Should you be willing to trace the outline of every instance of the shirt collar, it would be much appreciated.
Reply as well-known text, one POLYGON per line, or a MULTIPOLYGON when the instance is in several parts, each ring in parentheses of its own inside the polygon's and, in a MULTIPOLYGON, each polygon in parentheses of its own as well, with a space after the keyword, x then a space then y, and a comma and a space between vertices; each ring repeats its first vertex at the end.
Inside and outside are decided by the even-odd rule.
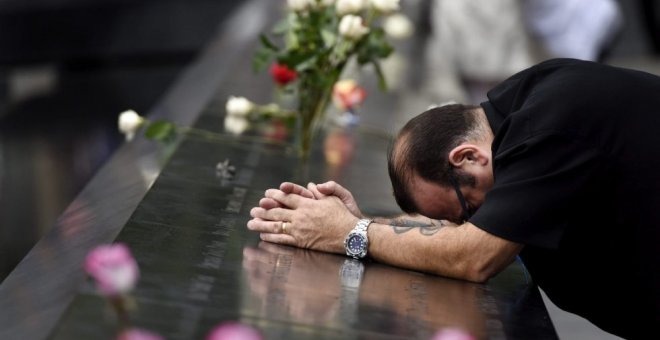
POLYGON ((487 119, 492 130, 494 134, 497 134, 504 120, 504 118, 502 114, 496 110, 494 106, 488 101, 481 103, 481 107, 484 109, 487 119))

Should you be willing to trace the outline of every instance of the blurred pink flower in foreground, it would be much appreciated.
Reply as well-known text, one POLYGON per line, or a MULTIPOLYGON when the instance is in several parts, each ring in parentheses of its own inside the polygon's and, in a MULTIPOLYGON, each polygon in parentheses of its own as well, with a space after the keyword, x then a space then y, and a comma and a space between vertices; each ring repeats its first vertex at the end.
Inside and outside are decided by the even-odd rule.
POLYGON ((460 329, 456 328, 445 328, 440 330, 435 333, 431 340, 476 340, 476 338, 470 334, 460 329))
POLYGON ((108 296, 114 296, 126 293, 133 289, 139 276, 139 271, 137 263, 131 254, 129 248, 124 244, 119 243, 110 245, 102 245, 95 248, 88 254, 85 260, 84 267, 85 271, 93 278, 94 278, 101 293, 108 296))
POLYGON ((259 332, 253 328, 242 324, 237 322, 227 322, 217 326, 209 332, 206 340, 262 340, 263 338, 259 332))
POLYGON ((119 334, 116 340, 164 340, 163 336, 141 329, 132 328, 123 331, 119 334))

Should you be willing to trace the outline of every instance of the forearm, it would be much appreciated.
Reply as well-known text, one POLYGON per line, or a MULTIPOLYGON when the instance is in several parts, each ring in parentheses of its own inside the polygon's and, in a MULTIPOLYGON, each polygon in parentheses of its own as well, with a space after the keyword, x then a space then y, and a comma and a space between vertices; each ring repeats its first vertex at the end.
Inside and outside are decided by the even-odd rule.
POLYGON ((519 249, 510 249, 513 257, 499 252, 502 246, 497 240, 491 240, 492 235, 488 235, 484 232, 470 224, 459 226, 447 221, 434 220, 419 215, 415 216, 403 216, 387 219, 376 218, 368 230, 369 244, 368 254, 377 261, 400 267, 461 279, 480 282, 484 281, 510 263, 519 249), (479 237, 483 233, 485 237, 479 237))
MULTIPOLYGON (((368 229, 369 246, 368 255, 381 262, 409 269, 474 281, 484 281, 508 265, 522 248, 522 245, 495 236, 469 223, 458 226, 446 221, 435 221, 419 215, 390 218, 377 218, 368 229)), ((260 233, 261 239, 265 241, 334 253, 345 253, 343 241, 362 215, 357 208, 352 211, 347 208, 347 202, 355 202, 345 188, 341 199, 336 195, 307 197, 270 188, 260 202, 260 207, 253 208, 250 213, 253 218, 247 225, 249 229, 260 233)))
POLYGON ((451 222, 434 220, 420 215, 407 215, 391 218, 376 218, 369 228, 368 234, 370 242, 368 254, 377 261, 409 269, 463 279, 470 279, 465 267, 461 260, 460 249, 447 241, 455 236, 452 232, 457 226, 451 222))

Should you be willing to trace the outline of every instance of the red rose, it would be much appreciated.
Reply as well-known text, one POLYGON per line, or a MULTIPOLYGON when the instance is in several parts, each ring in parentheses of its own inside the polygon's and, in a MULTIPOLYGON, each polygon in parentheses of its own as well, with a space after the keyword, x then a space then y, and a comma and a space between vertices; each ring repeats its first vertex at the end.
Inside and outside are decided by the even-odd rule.
POLYGON ((275 63, 270 67, 270 72, 274 80, 278 85, 283 86, 296 79, 297 75, 296 71, 289 68, 283 64, 275 63))

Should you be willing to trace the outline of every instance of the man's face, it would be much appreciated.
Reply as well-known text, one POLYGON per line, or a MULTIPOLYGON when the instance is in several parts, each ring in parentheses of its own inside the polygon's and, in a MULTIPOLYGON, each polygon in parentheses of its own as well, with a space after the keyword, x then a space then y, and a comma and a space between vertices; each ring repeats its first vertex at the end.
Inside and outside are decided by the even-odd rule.
MULTIPOLYGON (((459 224, 464 222, 462 219, 463 213, 461 205, 454 188, 450 186, 443 186, 423 179, 414 174, 411 185, 411 192, 412 198, 418 208, 420 214, 430 218, 439 219, 445 219, 459 224)), ((483 202, 487 191, 490 186, 484 188, 484 181, 477 179, 477 183, 474 187, 466 186, 461 186, 460 189, 466 201, 469 215, 472 215, 483 202)))

